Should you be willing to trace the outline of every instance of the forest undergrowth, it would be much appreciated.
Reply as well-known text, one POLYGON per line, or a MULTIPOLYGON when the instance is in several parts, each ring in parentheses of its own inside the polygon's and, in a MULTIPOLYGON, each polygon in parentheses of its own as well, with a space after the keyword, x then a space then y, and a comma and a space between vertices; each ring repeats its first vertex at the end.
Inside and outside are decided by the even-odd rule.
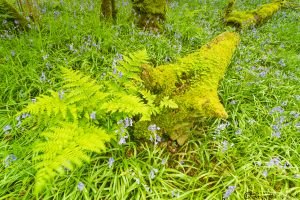
MULTIPOLYGON (((300 193, 300 53, 300 43, 299 10, 283 8, 262 25, 241 30, 225 26, 222 20, 227 1, 217 0, 199 0, 179 1, 173 0, 168 2, 167 17, 162 32, 158 33, 143 30, 135 26, 131 11, 131 3, 125 0, 117 2, 118 14, 116 24, 99 20, 100 3, 96 0, 82 1, 66 1, 41 1, 39 7, 41 15, 40 25, 32 26, 29 30, 18 35, 12 32, 1 32, 0 39, 0 200, 27 199, 177 199, 255 199, 259 198, 288 199, 300 199, 300 193), (164 138, 158 142, 152 139, 140 141, 130 136, 115 140, 107 144, 106 151, 100 154, 90 153, 91 160, 78 168, 57 177, 47 185, 40 197, 33 194, 36 170, 33 151, 37 136, 35 129, 25 133, 18 123, 31 116, 25 114, 16 119, 15 115, 38 96, 44 94, 49 90, 59 91, 61 84, 60 67, 76 70, 91 77, 100 85, 108 74, 112 73, 116 64, 123 55, 146 49, 149 56, 149 62, 154 66, 174 62, 179 58, 195 51, 224 31, 235 31, 240 33, 241 41, 219 87, 218 94, 229 116, 227 120, 209 119, 197 122, 198 126, 194 127, 193 136, 182 146, 164 138)), ((263 0, 240 0, 235 6, 241 10, 248 10, 271 1, 263 0)), ((154 131, 150 128, 147 135, 154 131)))

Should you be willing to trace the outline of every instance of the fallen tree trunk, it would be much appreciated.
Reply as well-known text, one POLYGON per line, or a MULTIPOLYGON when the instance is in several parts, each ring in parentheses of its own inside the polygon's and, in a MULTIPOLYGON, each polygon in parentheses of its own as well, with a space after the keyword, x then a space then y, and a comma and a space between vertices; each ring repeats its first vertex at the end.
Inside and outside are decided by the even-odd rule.
MULTIPOLYGON (((205 45, 197 51, 179 59, 175 64, 162 65, 155 68, 148 65, 143 66, 142 78, 147 89, 153 93, 158 95, 158 100, 167 96, 171 97, 179 105, 178 109, 168 111, 157 116, 152 117, 151 122, 157 124, 167 134, 174 140, 177 140, 179 144, 183 144, 189 136, 191 128, 194 126, 193 122, 197 118, 210 117, 227 118, 227 114, 219 99, 217 90, 220 81, 223 77, 236 48, 239 43, 239 35, 235 33, 226 32, 221 34, 205 45)), ((145 127, 148 127, 147 122, 138 122, 135 126, 136 132, 145 133, 145 127)))
POLYGON ((285 0, 276 0, 271 3, 267 4, 265 4, 254 10, 245 11, 241 11, 235 10, 233 9, 235 2, 235 0, 230 0, 227 8, 225 12, 225 16, 224 18, 225 24, 230 25, 237 26, 241 28, 248 28, 246 27, 257 25, 261 23, 269 18, 275 13, 285 4, 285 0))

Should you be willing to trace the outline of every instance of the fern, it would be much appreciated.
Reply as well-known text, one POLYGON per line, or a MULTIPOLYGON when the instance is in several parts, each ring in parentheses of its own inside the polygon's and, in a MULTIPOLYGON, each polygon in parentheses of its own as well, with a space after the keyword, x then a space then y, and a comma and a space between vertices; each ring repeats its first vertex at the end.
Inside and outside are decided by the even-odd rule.
POLYGON ((38 193, 44 188, 48 181, 57 175, 64 173, 66 168, 72 170, 76 167, 80 167, 85 162, 89 162, 90 156, 86 153, 91 152, 101 153, 105 148, 105 143, 115 136, 109 133, 118 128, 116 120, 124 116, 129 117, 137 116, 140 121, 150 121, 152 116, 159 114, 162 110, 172 108, 177 108, 176 103, 167 97, 160 102, 157 100, 156 95, 152 94, 144 88, 143 82, 139 77, 142 70, 142 65, 147 62, 148 57, 145 51, 140 51, 125 57, 116 68, 124 73, 123 77, 118 77, 112 72, 109 77, 114 77, 113 80, 109 79, 103 81, 101 85, 91 78, 79 72, 64 68, 61 68, 63 81, 61 90, 57 91, 49 91, 49 95, 42 95, 38 97, 36 102, 29 105, 21 111, 18 115, 29 113, 33 116, 30 121, 32 129, 37 127, 37 129, 40 133, 39 138, 34 147, 36 166, 37 171, 36 178, 35 191, 38 193), (107 120, 115 122, 115 127, 106 127, 107 120), (90 114, 94 112, 96 115, 91 119, 90 114))

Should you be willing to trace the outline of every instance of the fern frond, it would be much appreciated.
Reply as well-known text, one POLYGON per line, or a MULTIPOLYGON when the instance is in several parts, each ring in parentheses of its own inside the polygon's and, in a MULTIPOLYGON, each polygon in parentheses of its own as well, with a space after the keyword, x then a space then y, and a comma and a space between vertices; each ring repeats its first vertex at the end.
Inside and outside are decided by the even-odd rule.
POLYGON ((175 102, 174 100, 170 99, 169 99, 168 95, 167 97, 165 97, 161 100, 160 105, 160 107, 161 109, 166 108, 170 108, 174 109, 178 108, 178 106, 175 102))
POLYGON ((60 98, 58 93, 53 91, 50 91, 50 96, 42 95, 41 96, 36 98, 38 102, 30 104, 17 115, 19 115, 23 113, 28 113, 39 116, 45 114, 50 117, 50 116, 55 115, 53 116, 61 115, 65 120, 67 117, 67 113, 69 108, 67 104, 62 100, 60 98))
POLYGON ((36 144, 34 150, 37 154, 34 160, 38 161, 36 168, 38 170, 36 176, 36 187, 35 189, 37 193, 41 191, 49 180, 55 176, 60 173, 64 173, 64 168, 71 170, 75 167, 73 166, 80 167, 84 162, 88 162, 91 158, 85 153, 90 152, 95 152, 99 153, 105 149, 105 142, 109 141, 111 138, 103 129, 93 126, 78 127, 72 123, 62 123, 61 127, 57 127, 50 130, 42 133, 41 135, 45 140, 36 144))

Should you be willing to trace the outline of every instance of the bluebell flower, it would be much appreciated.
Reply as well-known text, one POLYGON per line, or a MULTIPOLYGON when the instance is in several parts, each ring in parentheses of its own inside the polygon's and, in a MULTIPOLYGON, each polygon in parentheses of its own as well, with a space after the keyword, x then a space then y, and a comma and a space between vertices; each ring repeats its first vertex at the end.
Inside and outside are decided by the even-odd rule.
POLYGON ((259 76, 263 78, 264 77, 268 74, 267 73, 266 71, 263 71, 259 73, 259 76))
POLYGON ((126 136, 120 138, 119 143, 119 145, 126 144, 126 139, 128 138, 127 134, 126 136))
POLYGON ((240 130, 239 128, 235 133, 236 135, 240 135, 242 132, 241 128, 240 130))
POLYGON ((284 109, 282 107, 278 106, 279 107, 274 107, 270 112, 270 114, 274 114, 275 112, 279 112, 281 115, 284 111, 284 109))
POLYGON ((299 179, 300 179, 300 174, 296 174, 292 177, 299 179))
POLYGON ((268 171, 266 170, 265 169, 262 173, 263 176, 266 177, 268 176, 268 171))
POLYGON ((279 59, 281 60, 277 63, 283 67, 287 66, 286 65, 283 59, 279 59))
POLYGON ((162 165, 165 165, 167 161, 167 159, 163 158, 161 162, 162 165))
POLYGON ((11 154, 7 156, 4 161, 5 163, 5 168, 9 166, 11 162, 18 160, 17 159, 17 157, 13 154, 11 154))
POLYGON ((11 55, 13 58, 16 54, 14 50, 11 51, 11 55))
POLYGON ((119 75, 119 78, 122 78, 123 74, 121 71, 120 71, 118 75, 119 75))
POLYGON ((151 193, 152 191, 150 187, 146 185, 144 185, 144 187, 146 191, 151 193))
POLYGON ((33 103, 37 103, 35 102, 37 101, 36 98, 35 98, 31 99, 32 104, 33 103))
POLYGON ((231 99, 230 104, 233 105, 237 104, 237 101, 236 100, 232 100, 231 99))
POLYGON ((126 117, 123 122, 123 120, 121 120, 117 123, 119 124, 124 122, 124 128, 126 128, 130 126, 132 126, 133 122, 132 119, 127 117, 127 119, 126 117))
POLYGON ((90 118, 94 120, 95 118, 96 120, 96 112, 94 111, 90 114, 90 118))
POLYGON ((79 182, 77 186, 78 190, 81 191, 84 189, 85 185, 81 182, 79 182))
POLYGON ((288 102, 287 100, 281 103, 282 106, 287 106, 288 102))
POLYGON ((150 172, 150 178, 153 179, 155 178, 155 175, 158 171, 158 169, 153 168, 150 172))
POLYGON ((298 102, 300 99, 300 95, 295 95, 295 98, 298 102))
POLYGON ((154 132, 161 129, 159 128, 161 127, 159 127, 155 124, 151 125, 149 125, 148 130, 152 132, 154 132))
POLYGON ((139 178, 135 178, 135 182, 139 185, 140 183, 140 179, 139 178))
POLYGON ((110 169, 115 161, 113 157, 110 157, 108 162, 109 166, 110 169))
POLYGON ((263 164, 259 161, 258 161, 254 163, 256 164, 254 165, 260 166, 263 164))
POLYGON ((19 25, 19 21, 18 20, 14 20, 14 23, 17 25, 19 25))
POLYGON ((13 128, 9 125, 6 125, 3 129, 4 132, 6 132, 12 129, 13 128))
POLYGON ((274 157, 276 158, 272 158, 268 163, 267 166, 269 167, 276 166, 280 166, 280 159, 278 157, 274 157))
POLYGON ((42 82, 46 81, 46 77, 45 72, 42 72, 41 76, 40 77, 40 81, 42 82))
POLYGON ((50 54, 47 54, 43 56, 42 59, 44 60, 48 59, 49 55, 50 54))
POLYGON ((180 197, 180 193, 179 190, 176 194, 174 190, 173 190, 171 194, 172 197, 175 197, 175 195, 178 199, 180 197))
POLYGON ((234 190, 235 190, 236 186, 229 186, 227 190, 225 192, 223 198, 227 198, 231 195, 234 190))
POLYGON ((228 148, 228 142, 229 141, 225 140, 222 142, 223 146, 222 152, 225 152, 228 148))
POLYGON ((59 91, 58 93, 60 101, 61 100, 62 100, 64 96, 65 92, 63 91, 59 91))
POLYGON ((295 111, 291 111, 290 114, 291 115, 295 118, 297 119, 299 117, 299 113, 298 113, 295 111))
POLYGON ((275 137, 280 138, 281 136, 281 132, 280 131, 276 131, 272 133, 272 136, 275 137))

